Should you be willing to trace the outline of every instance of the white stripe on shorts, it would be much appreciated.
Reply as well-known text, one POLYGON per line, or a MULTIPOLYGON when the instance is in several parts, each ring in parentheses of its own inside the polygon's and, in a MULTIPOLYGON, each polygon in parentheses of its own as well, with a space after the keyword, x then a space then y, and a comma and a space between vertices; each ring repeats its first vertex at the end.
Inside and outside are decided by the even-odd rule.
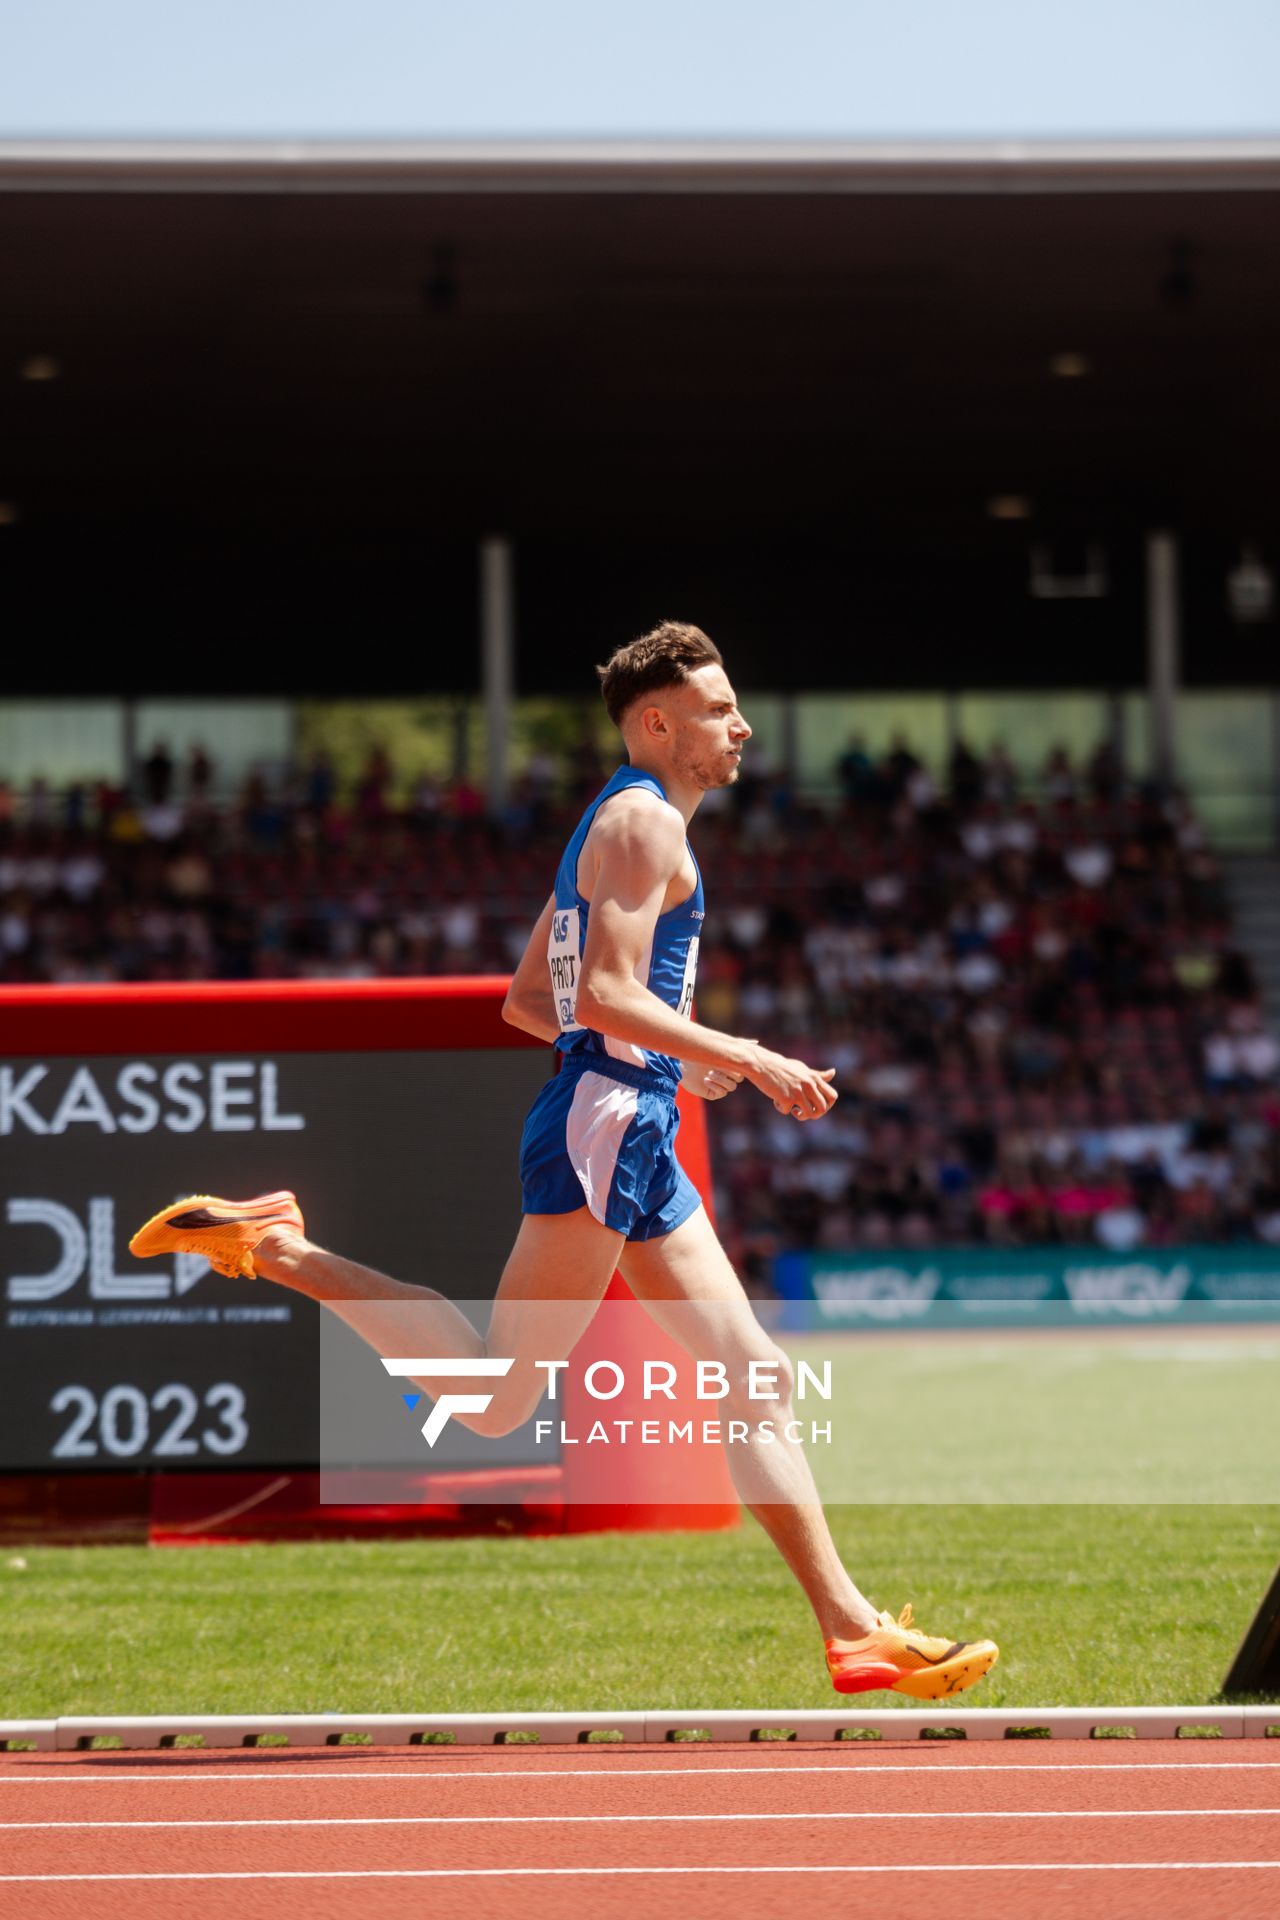
POLYGON ((638 1108, 638 1089, 589 1070, 580 1074, 566 1122, 566 1147, 570 1161, 583 1188, 589 1211, 605 1225, 609 1197, 623 1137, 638 1108))

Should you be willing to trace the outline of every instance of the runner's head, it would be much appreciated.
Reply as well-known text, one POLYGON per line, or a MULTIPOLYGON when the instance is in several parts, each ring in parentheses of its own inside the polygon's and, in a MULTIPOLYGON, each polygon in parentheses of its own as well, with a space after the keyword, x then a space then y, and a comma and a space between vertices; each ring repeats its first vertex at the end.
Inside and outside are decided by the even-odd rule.
POLYGON ((606 709, 621 732, 632 763, 665 765, 691 786, 704 790, 730 785, 737 779, 741 747, 752 732, 740 713, 718 649, 698 627, 668 620, 613 653, 606 665, 597 668, 606 709))

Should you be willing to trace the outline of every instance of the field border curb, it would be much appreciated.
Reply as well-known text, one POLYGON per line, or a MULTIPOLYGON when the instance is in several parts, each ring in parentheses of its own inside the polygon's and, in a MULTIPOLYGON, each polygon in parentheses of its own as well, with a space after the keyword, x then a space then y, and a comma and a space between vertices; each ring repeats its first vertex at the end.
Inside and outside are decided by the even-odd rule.
POLYGON ((252 1748, 264 1742, 296 1748, 357 1744, 400 1746, 540 1744, 726 1742, 869 1740, 1180 1738, 1260 1739, 1280 1736, 1280 1707, 1141 1707, 1023 1709, 799 1710, 648 1710, 617 1713, 359 1714, 88 1716, 0 1721, 0 1751, 86 1751, 103 1743, 121 1749, 164 1749, 199 1737, 205 1749, 252 1748))

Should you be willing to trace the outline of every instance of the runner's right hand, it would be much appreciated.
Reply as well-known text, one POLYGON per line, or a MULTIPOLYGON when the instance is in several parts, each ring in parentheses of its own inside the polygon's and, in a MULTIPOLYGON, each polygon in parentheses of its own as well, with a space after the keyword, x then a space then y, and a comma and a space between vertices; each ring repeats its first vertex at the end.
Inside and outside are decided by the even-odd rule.
POLYGON ((836 1070, 832 1068, 818 1070, 799 1060, 788 1058, 757 1045, 754 1049, 754 1057, 744 1070, 747 1080, 770 1099, 778 1112, 803 1120, 819 1117, 832 1107, 839 1096, 831 1083, 836 1070))

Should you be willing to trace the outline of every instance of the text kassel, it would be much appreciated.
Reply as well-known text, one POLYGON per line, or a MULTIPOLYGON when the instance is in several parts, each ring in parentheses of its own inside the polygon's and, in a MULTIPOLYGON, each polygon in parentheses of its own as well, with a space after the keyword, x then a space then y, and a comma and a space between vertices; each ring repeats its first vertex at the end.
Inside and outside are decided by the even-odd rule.
POLYGON ((114 1072, 81 1064, 68 1077, 44 1063, 0 1065, 0 1137, 22 1132, 38 1135, 60 1135, 74 1128, 90 1128, 102 1133, 145 1134, 161 1128, 185 1135, 204 1129, 222 1133, 302 1130, 306 1123, 302 1114, 282 1110, 277 1063, 225 1060, 207 1064, 177 1060, 162 1067, 135 1061, 114 1072))

